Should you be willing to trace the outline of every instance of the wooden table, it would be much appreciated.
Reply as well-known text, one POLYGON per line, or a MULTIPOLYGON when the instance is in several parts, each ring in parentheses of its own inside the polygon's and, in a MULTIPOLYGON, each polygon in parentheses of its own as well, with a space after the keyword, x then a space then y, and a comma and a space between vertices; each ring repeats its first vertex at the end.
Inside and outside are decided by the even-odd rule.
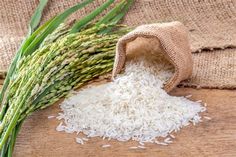
POLYGON ((55 131, 55 127, 59 124, 59 121, 52 119, 48 119, 48 116, 55 115, 60 111, 58 104, 56 104, 44 110, 39 111, 35 113, 26 120, 18 137, 14 153, 14 157, 92 157, 231 157, 236 156, 236 92, 233 90, 218 90, 202 89, 200 90, 188 88, 180 88, 173 91, 171 94, 176 96, 192 94, 194 96, 190 99, 196 100, 200 99, 207 103, 208 111, 203 114, 212 118, 211 120, 207 120, 195 126, 190 126, 183 128, 179 133, 175 134, 176 138, 173 144, 165 146, 150 144, 146 145, 148 149, 142 150, 130 150, 129 147, 137 144, 134 142, 130 142, 104 141, 99 138, 94 138, 90 140, 84 145, 76 144, 75 140, 76 134, 70 134, 55 131), (101 145, 111 143, 111 148, 102 148, 101 145))

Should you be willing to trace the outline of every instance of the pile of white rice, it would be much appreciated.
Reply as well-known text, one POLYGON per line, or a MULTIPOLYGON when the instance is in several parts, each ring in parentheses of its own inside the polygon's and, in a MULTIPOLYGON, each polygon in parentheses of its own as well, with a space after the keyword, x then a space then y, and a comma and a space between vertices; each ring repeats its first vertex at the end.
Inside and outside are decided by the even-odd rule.
MULTIPOLYGON (((152 60, 144 58, 140 58, 127 63, 126 66, 125 73, 121 74, 112 82, 96 86, 92 86, 77 92, 73 92, 70 97, 65 100, 61 105, 62 113, 59 113, 58 119, 63 120, 57 128, 58 131, 64 131, 68 133, 84 133, 88 138, 76 138, 77 142, 82 144, 91 137, 100 137, 122 141, 135 140, 141 142, 139 143, 150 142, 165 145, 172 142, 170 138, 174 138, 171 132, 180 130, 183 126, 187 126, 191 123, 195 124, 202 120, 198 113, 205 111, 205 107, 201 106, 199 102, 194 102, 183 97, 169 96, 162 88, 164 83, 173 73, 172 67, 168 64, 164 64, 161 60, 152 60), (160 142, 160 137, 165 137, 164 141, 160 142)), ((143 148, 145 146, 139 146, 143 148)))

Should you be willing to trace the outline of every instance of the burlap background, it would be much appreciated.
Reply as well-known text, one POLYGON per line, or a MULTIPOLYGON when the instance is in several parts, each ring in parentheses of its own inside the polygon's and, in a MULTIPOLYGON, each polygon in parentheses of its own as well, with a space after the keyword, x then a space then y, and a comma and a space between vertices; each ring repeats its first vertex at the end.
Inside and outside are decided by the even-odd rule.
MULTIPOLYGON (((141 24, 158 22, 181 21, 188 29, 190 33, 190 40, 192 52, 199 52, 194 54, 194 70, 191 79, 181 84, 188 86, 227 88, 236 88, 236 0, 183 0, 179 1, 171 0, 136 0, 134 5, 129 12, 124 21, 126 24, 135 26, 141 24)), ((38 3, 38 0, 0 0, 0 70, 6 70, 16 50, 27 31, 27 26, 29 19, 38 3)), ((44 21, 59 12, 81 1, 82 0, 49 0, 50 2, 44 13, 44 21)), ((76 17, 79 18, 87 13, 103 2, 105 0, 96 0, 96 2, 76 13, 72 18, 76 17)))

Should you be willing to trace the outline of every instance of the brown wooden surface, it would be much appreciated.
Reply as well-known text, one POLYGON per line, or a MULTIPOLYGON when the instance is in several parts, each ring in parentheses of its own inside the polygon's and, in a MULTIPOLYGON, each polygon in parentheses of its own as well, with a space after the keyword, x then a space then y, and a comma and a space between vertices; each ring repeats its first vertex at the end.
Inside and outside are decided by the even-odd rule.
POLYGON ((63 132, 59 132, 55 131, 55 127, 59 124, 59 121, 47 118, 48 116, 55 115, 60 111, 59 106, 56 104, 44 110, 35 113, 26 120, 18 138, 14 153, 14 157, 92 157, 168 157, 230 157, 236 156, 236 92, 233 90, 215 90, 203 89, 199 90, 188 88, 181 88, 173 91, 172 95, 186 95, 191 94, 193 95, 192 99, 197 100, 201 99, 208 104, 208 111, 203 114, 212 118, 212 120, 207 120, 195 126, 189 126, 183 129, 175 135, 176 137, 173 144, 167 146, 163 146, 151 144, 146 145, 148 149, 142 150, 131 150, 127 148, 137 144, 133 142, 125 142, 125 143, 113 141, 104 141, 99 138, 90 139, 85 145, 76 144, 75 140, 76 134, 67 134, 63 132), (111 148, 101 148, 102 144, 111 144, 111 148))

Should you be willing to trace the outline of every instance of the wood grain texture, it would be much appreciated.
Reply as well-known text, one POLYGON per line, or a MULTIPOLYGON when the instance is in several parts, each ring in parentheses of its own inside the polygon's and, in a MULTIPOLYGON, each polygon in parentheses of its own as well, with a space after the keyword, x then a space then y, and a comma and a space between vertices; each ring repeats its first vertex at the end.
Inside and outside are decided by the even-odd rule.
POLYGON ((173 91, 172 94, 178 96, 191 94, 193 95, 192 100, 202 100, 208 104, 208 111, 203 114, 213 118, 210 120, 205 120, 201 123, 195 126, 190 126, 183 128, 179 133, 175 134, 176 138, 173 144, 167 146, 163 146, 151 144, 146 145, 148 149, 142 150, 130 150, 128 147, 138 145, 134 142, 126 142, 108 141, 97 138, 90 139, 85 145, 76 144, 75 140, 76 134, 67 134, 63 132, 59 132, 55 131, 55 127, 59 124, 59 121, 47 118, 48 116, 55 115, 60 111, 58 104, 56 104, 44 110, 36 112, 27 119, 18 137, 14 153, 14 157, 73 157, 77 156, 84 157, 155 157, 223 157, 231 157, 236 156, 236 92, 232 90, 218 90, 202 89, 200 90, 188 88, 180 88, 173 91), (101 148, 102 144, 111 144, 111 148, 101 148))

